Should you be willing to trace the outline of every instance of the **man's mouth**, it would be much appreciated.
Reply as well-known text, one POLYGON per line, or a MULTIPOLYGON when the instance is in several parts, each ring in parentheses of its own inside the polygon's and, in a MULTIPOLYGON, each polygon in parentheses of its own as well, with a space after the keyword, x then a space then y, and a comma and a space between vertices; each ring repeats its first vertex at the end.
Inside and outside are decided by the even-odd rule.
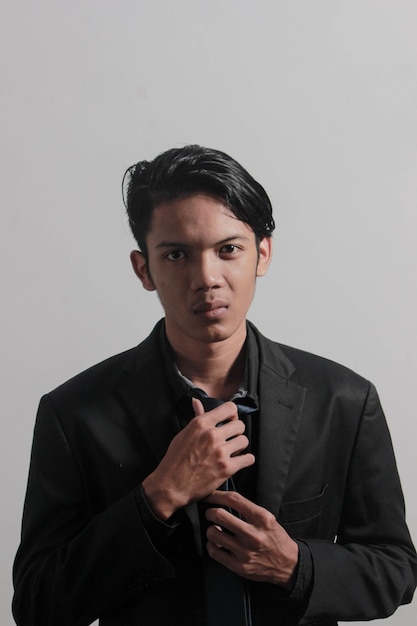
POLYGON ((228 307, 226 303, 219 301, 210 302, 202 302, 194 306, 193 309, 194 314, 205 319, 210 320, 217 320, 223 318, 227 311, 228 307))

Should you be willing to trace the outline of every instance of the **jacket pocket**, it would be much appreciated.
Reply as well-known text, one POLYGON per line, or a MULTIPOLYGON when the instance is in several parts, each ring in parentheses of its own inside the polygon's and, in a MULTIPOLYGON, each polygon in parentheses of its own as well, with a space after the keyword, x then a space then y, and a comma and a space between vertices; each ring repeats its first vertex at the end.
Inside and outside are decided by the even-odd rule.
POLYGON ((312 498, 296 501, 282 502, 280 509, 278 520, 291 536, 308 537, 312 537, 316 536, 319 530, 319 525, 327 484, 326 484, 320 494, 312 498))

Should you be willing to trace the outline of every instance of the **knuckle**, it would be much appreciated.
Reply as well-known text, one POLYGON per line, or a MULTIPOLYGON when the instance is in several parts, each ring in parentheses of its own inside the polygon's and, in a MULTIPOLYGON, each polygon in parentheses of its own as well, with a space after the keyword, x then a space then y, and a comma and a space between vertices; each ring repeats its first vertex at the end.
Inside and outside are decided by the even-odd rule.
POLYGON ((218 434, 217 436, 217 432, 213 429, 205 431, 205 436, 208 442, 208 443, 213 445, 217 440, 218 434))
POLYGON ((217 447, 216 449, 215 447, 213 454, 213 458, 215 462, 218 469, 222 472, 226 472, 228 469, 230 460, 228 456, 226 455, 222 449, 217 447))
POLYGON ((206 534, 207 539, 212 540, 214 537, 214 528, 213 526, 209 526, 207 529, 206 534))
POLYGON ((250 546, 253 552, 258 552, 262 550, 263 546, 263 542, 260 536, 252 536, 251 539, 250 546))
POLYGON ((247 436, 243 434, 240 437, 240 439, 245 448, 249 445, 249 440, 247 436))
POLYGON ((232 415, 236 417, 238 416, 237 407, 235 403, 231 401, 229 401, 224 404, 224 405, 232 415))
POLYGON ((276 519, 273 513, 267 510, 265 510, 264 515, 264 523, 266 528, 271 529, 275 528, 277 523, 276 519))
POLYGON ((238 454, 239 453, 246 449, 249 445, 249 441, 247 437, 243 435, 239 435, 241 436, 237 437, 235 443, 238 454))
POLYGON ((229 466, 229 460, 223 456, 218 457, 218 463, 217 463, 219 471, 223 474, 226 475, 228 474, 229 466))
MULTIPOLYGON (((226 512, 224 508, 220 507, 215 510, 215 522, 221 526, 224 521, 225 523, 226 517, 226 512)), ((217 534, 218 531, 213 527, 213 534, 217 534)))
POLYGON ((237 505, 239 503, 240 499, 238 492, 234 491, 229 491, 228 494, 229 499, 232 505, 235 504, 237 505))
POLYGON ((204 431, 205 430, 205 426, 203 418, 205 416, 195 416, 190 422, 188 425, 189 428, 195 431, 200 432, 204 431))

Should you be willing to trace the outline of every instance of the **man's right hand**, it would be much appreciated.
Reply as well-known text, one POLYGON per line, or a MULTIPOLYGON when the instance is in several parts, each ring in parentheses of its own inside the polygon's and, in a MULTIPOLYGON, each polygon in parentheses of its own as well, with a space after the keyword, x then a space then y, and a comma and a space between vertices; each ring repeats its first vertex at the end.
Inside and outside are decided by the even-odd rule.
POLYGON ((190 503, 203 499, 210 494, 229 478, 238 471, 253 464, 255 459, 252 453, 242 453, 249 444, 248 438, 244 435, 245 425, 238 417, 237 406, 232 402, 227 402, 206 413, 200 400, 193 398, 192 400, 195 416, 184 429, 177 434, 171 442, 165 455, 156 469, 143 481, 142 486, 149 504, 156 516, 162 520, 168 519, 174 512, 190 503))

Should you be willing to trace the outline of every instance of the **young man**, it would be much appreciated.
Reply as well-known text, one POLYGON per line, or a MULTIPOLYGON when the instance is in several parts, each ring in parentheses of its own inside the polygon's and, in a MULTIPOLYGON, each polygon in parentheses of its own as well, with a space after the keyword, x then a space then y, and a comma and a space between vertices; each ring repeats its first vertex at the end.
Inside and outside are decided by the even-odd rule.
POLYGON ((387 426, 373 385, 342 366, 266 339, 246 319, 258 276, 266 274, 271 257, 273 222, 271 205, 265 191, 237 162, 221 152, 195 146, 165 152, 151 162, 141 162, 129 169, 126 204, 131 227, 140 249, 131 254, 132 265, 145 290, 156 290, 166 314, 145 342, 78 375, 42 399, 36 425, 20 547, 15 562, 14 614, 18 625, 84 626, 99 618, 101 626, 165 625, 254 626, 312 624, 332 626, 339 620, 366 620, 390 615, 402 603, 410 602, 416 584, 417 558, 405 523, 403 500, 387 426))

